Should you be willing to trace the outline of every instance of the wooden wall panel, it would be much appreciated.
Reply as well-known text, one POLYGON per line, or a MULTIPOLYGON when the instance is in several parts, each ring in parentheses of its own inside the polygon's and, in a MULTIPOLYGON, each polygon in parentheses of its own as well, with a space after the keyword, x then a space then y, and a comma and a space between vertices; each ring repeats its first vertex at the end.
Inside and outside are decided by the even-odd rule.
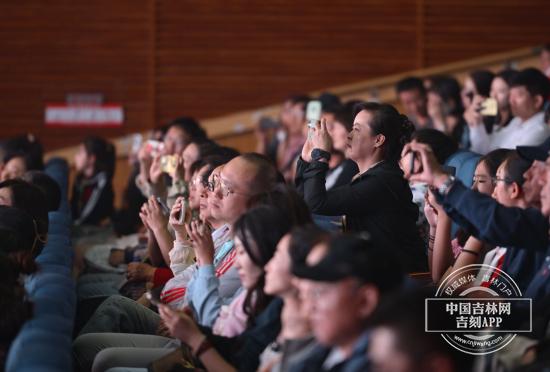
POLYGON ((466 59, 482 55, 550 42, 550 1, 546 0, 444 0, 421 0, 423 4, 423 31, 424 67, 436 65, 452 61, 466 59))
POLYGON ((3 1, 0 5, 0 112, 2 137, 32 131, 40 137, 48 149, 70 145, 81 140, 84 135, 96 133, 108 136, 114 136, 150 126, 153 120, 151 82, 154 76, 152 68, 152 52, 153 2, 146 0, 108 0, 78 1, 60 0, 54 1, 27 0, 23 1, 3 1), (67 93, 103 93, 106 101, 124 104, 128 123, 124 128, 95 130, 83 129, 52 129, 43 127, 45 102, 64 102, 67 93))
POLYGON ((0 7, 0 137, 32 131, 42 139, 48 150, 75 144, 85 135, 95 133, 110 137, 150 128, 179 115, 192 115, 203 119, 279 102, 290 93, 313 91, 381 76, 540 43, 550 40, 550 1, 546 0, 344 0, 340 1, 318 0, 229 1, 215 0, 96 0, 82 1, 60 0, 25 0, 18 2, 2 1, 0 7), (43 128, 44 103, 65 100, 66 93, 89 93, 104 93, 106 100, 124 104, 127 119, 123 128, 94 130, 71 129, 62 131, 43 128))
POLYGON ((199 117, 211 117, 238 110, 251 108, 281 101, 290 93, 305 92, 409 69, 415 68, 415 3, 407 0, 389 2, 381 1, 274 1, 264 2, 211 0, 207 1, 189 1, 168 0, 157 3, 157 118, 165 120, 184 112, 199 117), (387 45, 401 45, 396 48, 387 45))

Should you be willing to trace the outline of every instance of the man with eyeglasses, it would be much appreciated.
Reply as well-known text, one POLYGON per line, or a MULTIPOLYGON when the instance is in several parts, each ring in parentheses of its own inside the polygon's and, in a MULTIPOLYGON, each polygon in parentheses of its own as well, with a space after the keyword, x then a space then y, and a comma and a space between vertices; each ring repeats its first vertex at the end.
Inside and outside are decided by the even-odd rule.
MULTIPOLYGON (((244 213, 253 206, 259 196, 268 192, 274 187, 277 179, 277 173, 273 165, 264 157, 257 154, 244 154, 233 159, 223 166, 214 170, 207 187, 210 191, 208 203, 213 218, 220 222, 222 226, 218 227, 211 236, 216 241, 215 235, 224 235, 223 239, 212 247, 194 245, 197 264, 185 269, 182 275, 190 278, 185 289, 185 304, 189 305, 196 317, 199 324, 209 326, 213 324, 223 304, 230 302, 240 285, 238 274, 232 265, 234 256, 233 244, 230 237, 230 227, 244 213)), ((110 357, 117 358, 118 362, 134 356, 131 350, 122 356, 120 348, 151 347, 163 347, 153 343, 160 338, 147 338, 142 335, 155 335, 161 318, 157 313, 133 301, 121 296, 111 296, 98 308, 73 345, 76 362, 84 369, 90 368, 96 355, 103 349, 114 348, 113 353, 102 353, 102 362, 107 363, 110 357), (125 334, 106 332, 124 332, 125 334)), ((209 232, 202 231, 198 240, 203 240, 209 232)))
POLYGON ((319 371, 368 371, 368 362, 366 355, 369 337, 367 330, 368 320, 382 299, 389 293, 397 289, 403 284, 404 276, 398 261, 383 248, 365 239, 350 235, 341 235, 332 238, 328 244, 321 243, 313 247, 304 264, 294 264, 292 272, 302 282, 299 288, 301 297, 305 299, 305 304, 310 310, 310 322, 316 341, 320 344, 306 357, 287 369, 292 372, 319 371))

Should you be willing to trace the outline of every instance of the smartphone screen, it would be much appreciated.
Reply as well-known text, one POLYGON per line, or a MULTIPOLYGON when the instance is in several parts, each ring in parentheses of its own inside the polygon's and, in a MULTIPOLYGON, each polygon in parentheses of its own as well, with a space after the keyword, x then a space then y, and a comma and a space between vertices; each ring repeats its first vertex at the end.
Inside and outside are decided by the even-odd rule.
POLYGON ((320 101, 316 100, 313 100, 308 103, 306 111, 306 117, 308 125, 310 128, 314 128, 321 118, 322 105, 320 101))

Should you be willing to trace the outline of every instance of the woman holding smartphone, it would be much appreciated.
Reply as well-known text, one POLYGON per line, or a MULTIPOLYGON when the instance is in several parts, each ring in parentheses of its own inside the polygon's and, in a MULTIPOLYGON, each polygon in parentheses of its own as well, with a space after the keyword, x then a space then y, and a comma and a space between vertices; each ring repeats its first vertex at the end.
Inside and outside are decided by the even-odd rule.
POLYGON ((359 172, 350 183, 327 191, 325 185, 325 178, 330 158, 331 140, 324 121, 311 129, 306 143, 303 148, 301 157, 298 162, 296 183, 299 189, 303 189, 304 199, 313 213, 332 216, 337 215, 344 215, 346 219, 346 231, 365 232, 377 243, 387 247, 396 256, 408 272, 427 270, 427 259, 415 224, 418 216, 418 209, 412 201, 412 194, 408 184, 403 178, 403 173, 398 164, 403 146, 409 139, 415 128, 405 115, 400 115, 392 105, 369 102, 356 104, 353 127, 348 137, 346 156, 357 164, 359 172))

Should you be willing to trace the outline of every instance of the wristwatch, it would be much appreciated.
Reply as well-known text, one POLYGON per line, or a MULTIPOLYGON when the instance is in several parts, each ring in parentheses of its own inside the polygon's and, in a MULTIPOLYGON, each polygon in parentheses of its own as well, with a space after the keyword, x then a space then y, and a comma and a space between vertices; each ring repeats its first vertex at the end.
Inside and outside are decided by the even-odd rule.
POLYGON ((439 186, 437 190, 440 195, 446 195, 450 187, 451 187, 455 180, 455 177, 451 175, 450 175, 446 181, 440 186, 439 186))
POLYGON ((312 160, 317 161, 321 160, 322 159, 327 161, 328 162, 330 160, 331 156, 332 155, 328 152, 321 149, 316 148, 312 150, 311 155, 312 160))

